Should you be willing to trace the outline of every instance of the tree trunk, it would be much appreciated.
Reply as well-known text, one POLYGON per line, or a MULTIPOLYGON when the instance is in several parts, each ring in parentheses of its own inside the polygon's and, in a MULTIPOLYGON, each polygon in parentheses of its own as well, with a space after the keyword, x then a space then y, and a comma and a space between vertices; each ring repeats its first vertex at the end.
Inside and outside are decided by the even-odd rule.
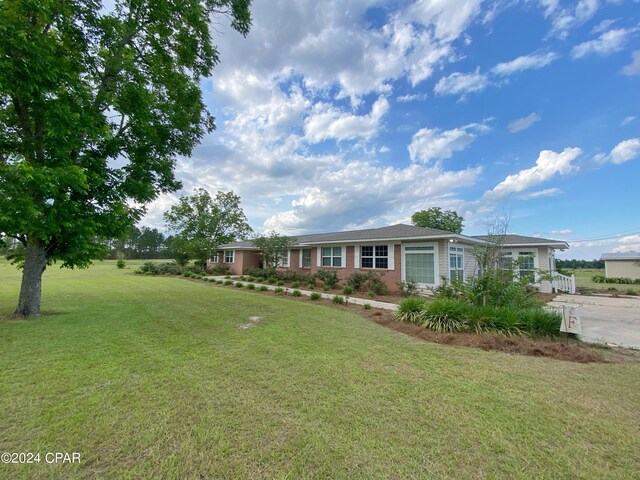
POLYGON ((15 312, 15 316, 26 317, 38 316, 40 312, 42 275, 47 265, 46 246, 41 240, 28 238, 25 253, 25 261, 23 271, 19 302, 15 312))

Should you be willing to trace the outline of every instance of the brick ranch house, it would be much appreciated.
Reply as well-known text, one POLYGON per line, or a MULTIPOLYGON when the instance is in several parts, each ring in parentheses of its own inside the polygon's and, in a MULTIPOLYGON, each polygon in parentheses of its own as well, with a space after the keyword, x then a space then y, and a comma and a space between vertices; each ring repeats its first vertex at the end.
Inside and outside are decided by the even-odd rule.
MULTIPOLYGON (((293 246, 281 260, 279 267, 300 272, 314 273, 321 269, 335 270, 339 278, 344 281, 351 273, 371 271, 382 274, 381 278, 391 291, 398 291, 398 282, 414 279, 421 288, 435 287, 440 283, 441 277, 466 279, 476 274, 478 266, 473 254, 474 246, 485 244, 487 236, 468 236, 441 230, 400 224, 379 228, 297 236, 293 246)), ((566 242, 518 235, 505 235, 503 244, 504 256, 519 261, 518 274, 536 277, 535 284, 542 292, 550 292, 557 284, 540 279, 538 273, 552 273, 555 277, 555 249, 563 250, 570 247, 566 242)), ((228 265, 232 274, 243 274, 249 267, 261 267, 261 251, 249 240, 220 245, 218 257, 211 262, 228 265)))

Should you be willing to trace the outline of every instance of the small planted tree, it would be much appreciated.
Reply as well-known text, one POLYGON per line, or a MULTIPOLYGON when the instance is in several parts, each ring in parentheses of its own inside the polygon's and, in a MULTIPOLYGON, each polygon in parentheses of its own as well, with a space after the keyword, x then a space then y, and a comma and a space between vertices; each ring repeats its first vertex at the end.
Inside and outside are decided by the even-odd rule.
POLYGON ((295 241, 295 238, 278 234, 277 232, 273 231, 265 235, 259 237, 253 240, 254 245, 261 250, 265 268, 267 270, 273 270, 279 266, 282 266, 284 258, 292 247, 295 241))

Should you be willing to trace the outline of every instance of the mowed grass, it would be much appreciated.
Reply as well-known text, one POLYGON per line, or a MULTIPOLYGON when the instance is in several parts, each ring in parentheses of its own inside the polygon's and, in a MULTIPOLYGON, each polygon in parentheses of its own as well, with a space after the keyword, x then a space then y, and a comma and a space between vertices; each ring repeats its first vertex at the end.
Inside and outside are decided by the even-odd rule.
POLYGON ((617 293, 623 294, 629 291, 633 291, 637 294, 640 294, 640 285, 634 284, 621 284, 597 283, 592 281, 592 277, 596 275, 605 275, 605 269, 570 269, 569 272, 575 274, 576 278, 576 287, 588 288, 605 291, 610 288, 614 288, 617 293))
MULTIPOLYGON (((80 452, 81 464, 0 465, 1 478, 524 478, 636 478, 640 468, 640 363, 633 361, 611 364, 580 364, 432 344, 398 333, 356 316, 321 305, 176 278, 134 276, 131 269, 117 270, 111 261, 80 272, 50 268, 45 274, 42 317, 34 320, 0 320, 0 452, 80 452), (254 315, 262 319, 255 324, 247 320, 254 315)), ((0 313, 14 310, 20 278, 14 268, 0 262, 0 313)))

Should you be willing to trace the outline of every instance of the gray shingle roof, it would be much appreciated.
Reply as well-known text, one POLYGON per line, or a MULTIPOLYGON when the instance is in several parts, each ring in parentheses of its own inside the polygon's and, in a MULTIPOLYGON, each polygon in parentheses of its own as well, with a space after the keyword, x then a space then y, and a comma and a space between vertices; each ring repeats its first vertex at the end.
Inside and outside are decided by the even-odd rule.
MULTIPOLYGON (((385 240, 396 239, 440 237, 455 236, 461 239, 466 239, 472 242, 478 242, 473 237, 469 237, 442 230, 413 226, 414 225, 397 224, 386 227, 338 232, 322 233, 306 235, 300 235, 295 237, 295 245, 318 244, 316 243, 349 242, 375 240, 385 240)), ((234 248, 254 248, 252 241, 241 241, 222 245, 219 247, 225 249, 234 248)))
POLYGON ((603 253, 601 256, 601 260, 640 260, 640 252, 623 252, 619 253, 603 253))
MULTIPOLYGON (((507 246, 518 245, 535 245, 533 244, 542 245, 566 245, 565 249, 569 247, 566 241, 542 238, 538 237, 534 237, 511 234, 506 234, 499 237, 504 237, 504 241, 503 245, 507 246)), ((482 235, 473 237, 483 240, 489 240, 491 236, 485 235, 482 235)))

